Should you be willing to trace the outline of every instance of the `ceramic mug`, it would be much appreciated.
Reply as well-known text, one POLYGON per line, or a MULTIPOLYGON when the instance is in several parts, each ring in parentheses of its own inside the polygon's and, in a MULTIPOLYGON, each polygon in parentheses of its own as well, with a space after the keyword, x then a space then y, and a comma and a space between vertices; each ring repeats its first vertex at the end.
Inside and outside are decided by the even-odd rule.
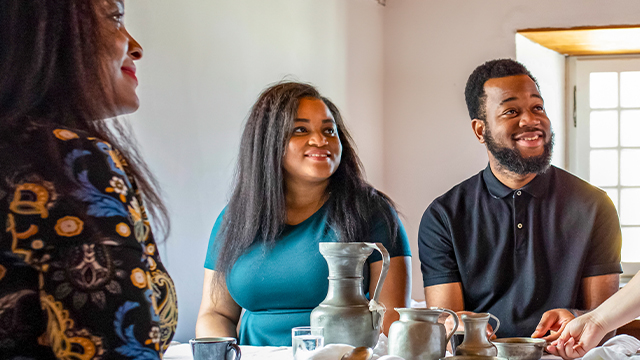
POLYGON ((228 354, 232 351, 236 354, 232 359, 240 360, 241 356, 241 351, 239 347, 236 343, 236 339, 231 337, 209 337, 205 338, 197 338, 189 340, 189 344, 191 345, 194 360, 229 360, 228 354))

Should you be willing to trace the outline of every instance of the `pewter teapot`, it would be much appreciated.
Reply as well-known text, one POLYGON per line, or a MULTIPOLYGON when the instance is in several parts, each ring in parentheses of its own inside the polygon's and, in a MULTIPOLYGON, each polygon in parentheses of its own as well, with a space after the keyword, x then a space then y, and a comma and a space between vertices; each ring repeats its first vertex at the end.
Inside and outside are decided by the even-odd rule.
POLYGON ((388 252, 381 243, 375 243, 353 242, 349 243, 321 242, 319 246, 320 252, 326 259, 329 269, 329 288, 326 298, 312 311, 310 321, 311 326, 324 328, 324 344, 347 344, 357 347, 364 346, 374 348, 377 343, 381 330, 384 313, 384 307, 377 302, 389 267, 390 259, 388 252), (370 301, 365 297, 363 290, 363 267, 366 260, 374 249, 382 254, 383 264, 381 273, 373 295, 370 301))
POLYGON ((392 324, 389 331, 388 342, 389 348, 389 355, 393 355, 398 356, 407 360, 436 360, 445 357, 446 346, 458 326, 459 321, 457 316, 453 311, 446 309, 431 307, 433 308, 394 308, 400 315, 400 319, 392 324), (455 325, 451 331, 447 334, 444 324, 438 323, 439 316, 444 312, 449 314, 454 318, 455 325))

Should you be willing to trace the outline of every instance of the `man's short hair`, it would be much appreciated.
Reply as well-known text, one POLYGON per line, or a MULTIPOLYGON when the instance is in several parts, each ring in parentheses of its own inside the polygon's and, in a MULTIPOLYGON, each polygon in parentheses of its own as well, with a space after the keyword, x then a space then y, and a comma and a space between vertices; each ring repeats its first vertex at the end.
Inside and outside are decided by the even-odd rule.
POLYGON ((527 75, 533 80, 539 90, 539 86, 537 81, 526 68, 523 64, 511 59, 497 59, 486 62, 475 69, 469 77, 465 89, 465 98, 470 118, 484 120, 486 119, 486 94, 484 90, 484 85, 489 79, 520 75, 527 75))

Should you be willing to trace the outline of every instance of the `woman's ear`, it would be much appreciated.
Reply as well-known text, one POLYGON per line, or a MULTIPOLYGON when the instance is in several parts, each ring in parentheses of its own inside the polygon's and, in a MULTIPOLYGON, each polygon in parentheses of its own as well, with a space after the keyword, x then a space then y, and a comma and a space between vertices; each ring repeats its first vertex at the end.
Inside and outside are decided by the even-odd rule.
POLYGON ((473 119, 471 123, 474 134, 480 143, 485 144, 484 133, 486 126, 486 124, 484 120, 477 119, 473 119))

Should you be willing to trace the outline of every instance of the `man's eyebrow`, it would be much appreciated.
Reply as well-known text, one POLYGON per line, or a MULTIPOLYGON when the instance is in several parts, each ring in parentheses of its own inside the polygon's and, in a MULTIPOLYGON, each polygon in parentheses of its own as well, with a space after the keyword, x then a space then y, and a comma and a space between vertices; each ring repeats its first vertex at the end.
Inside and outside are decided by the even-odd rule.
MULTIPOLYGON (((505 99, 501 101, 499 105, 502 105, 507 102, 508 102, 519 99, 518 98, 514 96, 505 99)), ((531 94, 530 98, 531 97, 540 98, 538 99, 543 100, 541 96, 538 94, 531 94)))
POLYGON ((499 105, 503 105, 505 103, 510 101, 517 100, 517 97, 513 96, 515 97, 510 97, 501 101, 499 105))

